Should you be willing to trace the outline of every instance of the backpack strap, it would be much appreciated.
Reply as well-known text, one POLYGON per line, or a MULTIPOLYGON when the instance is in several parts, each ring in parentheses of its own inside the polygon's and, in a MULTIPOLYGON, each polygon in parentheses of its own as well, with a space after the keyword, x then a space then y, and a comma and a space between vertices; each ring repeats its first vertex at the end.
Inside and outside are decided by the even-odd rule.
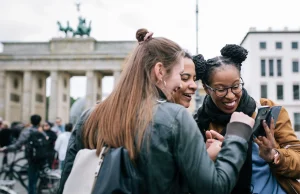
POLYGON ((29 129, 30 135, 34 132, 37 132, 41 133, 43 136, 44 134, 44 136, 46 139, 47 141, 49 138, 49 136, 43 131, 39 131, 38 129, 35 131, 33 129, 33 127, 32 127, 29 129))

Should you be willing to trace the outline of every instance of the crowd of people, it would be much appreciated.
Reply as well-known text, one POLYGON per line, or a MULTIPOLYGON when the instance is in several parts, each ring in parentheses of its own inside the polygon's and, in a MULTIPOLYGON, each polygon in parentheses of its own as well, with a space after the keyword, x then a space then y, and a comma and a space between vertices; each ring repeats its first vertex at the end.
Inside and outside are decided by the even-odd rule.
POLYGON ((30 124, 26 125, 19 123, 15 125, 11 125, 11 129, 9 126, 9 123, 5 121, 1 118, 0 137, 0 151, 5 153, 18 151, 25 147, 25 156, 28 160, 28 193, 33 194, 37 193, 37 182, 40 175, 44 173, 48 173, 52 169, 62 169, 64 160, 66 154, 68 141, 73 127, 72 123, 62 124, 61 118, 57 117, 54 124, 48 121, 42 122, 41 116, 37 115, 32 115, 30 118, 30 124), (41 145, 35 145, 35 137, 37 141, 41 140, 42 141, 41 145), (31 146, 36 152, 35 156, 30 149, 31 146), (37 148, 39 146, 42 148, 37 148))
MULTIPOLYGON (((105 100, 84 112, 77 122, 71 134, 72 126, 58 127, 52 127, 47 121, 45 133, 54 132, 53 136, 64 131, 57 139, 54 147, 59 153, 59 157, 62 174, 60 183, 59 194, 63 193, 65 184, 69 177, 77 154, 81 149, 96 149, 99 155, 104 146, 112 148, 122 147, 126 149, 142 180, 140 184, 140 193, 154 194, 159 193, 240 193, 247 194, 253 193, 262 194, 266 193, 281 194, 300 193, 300 183, 296 180, 300 178, 300 142, 294 133, 288 113, 283 106, 276 122, 272 119, 269 125, 264 121, 263 126, 266 136, 253 137, 252 132, 258 107, 267 105, 271 107, 277 105, 270 99, 253 99, 244 87, 241 71, 242 63, 246 60, 248 53, 246 49, 238 45, 226 45, 221 50, 221 55, 206 60, 202 55, 192 56, 173 41, 162 37, 153 37, 153 33, 149 32, 145 29, 139 29, 136 33, 137 45, 127 61, 118 83, 113 91, 105 100), (193 116, 186 110, 190 105, 197 88, 196 81, 200 80, 206 93, 203 104, 193 116)), ((20 138, 24 136, 23 131, 16 143, 10 146, 4 147, 6 151, 16 149, 20 138)), ((34 128, 38 123, 31 122, 34 128)))

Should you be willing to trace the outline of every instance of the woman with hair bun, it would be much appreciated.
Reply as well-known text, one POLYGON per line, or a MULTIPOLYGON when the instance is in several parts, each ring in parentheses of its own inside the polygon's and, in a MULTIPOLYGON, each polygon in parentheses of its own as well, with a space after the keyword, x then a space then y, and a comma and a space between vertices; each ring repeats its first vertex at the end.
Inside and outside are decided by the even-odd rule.
POLYGON ((71 171, 76 154, 81 148, 96 149, 98 154, 104 145, 114 148, 122 147, 126 148, 132 161, 136 164, 136 168, 143 180, 140 193, 150 194, 169 193, 181 193, 183 186, 180 180, 186 179, 190 193, 229 193, 234 186, 239 171, 246 158, 247 142, 252 131, 254 120, 250 117, 242 113, 234 113, 231 118, 231 122, 227 125, 228 129, 223 144, 223 148, 219 154, 220 158, 213 162, 207 154, 202 136, 195 121, 183 106, 168 102, 172 97, 172 93, 176 92, 181 86, 181 75, 184 69, 184 53, 180 46, 171 40, 160 37, 152 37, 153 34, 144 29, 139 29, 136 34, 138 43, 126 64, 116 88, 105 100, 83 114, 75 126, 69 142, 65 163, 61 179, 59 193, 63 191, 64 185, 71 171))
MULTIPOLYGON (((262 98, 258 103, 249 95, 244 87, 244 83, 241 74, 241 69, 242 63, 247 57, 248 51, 242 47, 237 45, 226 45, 221 51, 221 56, 206 60, 197 56, 193 58, 195 64, 201 67, 197 71, 198 79, 201 79, 204 88, 207 94, 203 102, 203 106, 198 109, 197 113, 194 117, 207 143, 218 141, 215 137, 215 131, 224 135, 228 129, 226 126, 230 120, 231 115, 236 111, 245 113, 247 115, 255 118, 256 114, 255 109, 260 105, 275 106, 274 102, 268 99, 262 98)), ((278 194, 287 193, 300 193, 300 183, 295 180, 300 178, 300 142, 297 138, 292 128, 290 120, 286 109, 282 107, 276 125, 273 120, 269 129, 266 123, 263 124, 267 135, 266 137, 258 137, 248 142, 249 146, 246 160, 240 172, 238 181, 232 193, 257 193, 261 194, 270 193, 278 194)))
MULTIPOLYGON (((200 75, 196 75, 196 73, 202 72, 201 70, 202 66, 198 63, 195 64, 193 61, 193 57, 186 51, 185 50, 184 63, 184 71, 181 75, 182 84, 180 89, 177 90, 173 95, 173 102, 174 102, 183 106, 189 109, 192 98, 192 94, 193 96, 196 92, 197 86, 195 82, 199 79, 200 75)), ((219 142, 215 141, 214 143, 213 141, 213 146, 211 146, 211 143, 207 143, 207 146, 206 146, 208 154, 212 160, 215 160, 216 158, 217 153, 220 151, 221 147, 221 142, 219 142)), ((216 137, 223 141, 224 137, 213 131, 210 132, 216 137)), ((198 60, 204 60, 203 56, 201 55, 197 55, 198 60)))

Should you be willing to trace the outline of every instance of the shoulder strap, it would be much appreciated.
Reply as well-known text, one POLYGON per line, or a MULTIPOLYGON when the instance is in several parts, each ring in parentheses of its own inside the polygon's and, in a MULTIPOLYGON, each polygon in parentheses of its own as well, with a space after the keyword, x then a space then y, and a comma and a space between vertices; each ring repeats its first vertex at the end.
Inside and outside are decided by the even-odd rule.
POLYGON ((104 146, 101 151, 98 158, 99 158, 99 162, 97 166, 96 167, 94 182, 93 184, 92 191, 94 190, 94 187, 99 173, 104 159, 104 154, 107 147, 104 146))
POLYGON ((48 141, 49 137, 44 131, 37 131, 39 130, 34 131, 33 128, 30 128, 29 131, 31 135, 33 132, 37 132, 42 134, 48 141))

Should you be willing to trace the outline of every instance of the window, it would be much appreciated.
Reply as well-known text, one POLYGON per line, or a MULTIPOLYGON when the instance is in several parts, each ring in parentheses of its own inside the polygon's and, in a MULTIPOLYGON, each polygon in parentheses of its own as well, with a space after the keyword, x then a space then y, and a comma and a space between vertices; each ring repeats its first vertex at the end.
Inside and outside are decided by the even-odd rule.
POLYGON ((267 98, 267 85, 263 85, 265 84, 261 85, 261 98, 267 98))
POLYGON ((293 61, 292 64, 292 71, 295 72, 299 72, 299 62, 297 61, 293 61))
POLYGON ((298 42, 292 42, 291 45, 292 49, 298 49, 298 42))
POLYGON ((266 63, 264 59, 262 59, 261 62, 261 76, 266 76, 266 64, 264 63, 266 63))
POLYGON ((42 79, 38 79, 38 88, 41 89, 43 88, 43 80, 42 79))
POLYGON ((63 102, 67 102, 67 95, 65 94, 63 94, 63 102))
POLYGON ((65 77, 64 82, 64 88, 67 88, 68 85, 67 80, 65 77))
POLYGON ((282 63, 281 59, 278 59, 277 62, 277 76, 280 76, 278 77, 282 76, 282 66, 281 61, 282 63))
POLYGON ((44 99, 43 95, 37 93, 36 96, 36 102, 38 102, 43 103, 44 99))
POLYGON ((10 95, 10 99, 12 102, 16 102, 16 103, 20 102, 20 96, 17 94, 11 93, 10 95))
POLYGON ((294 113, 294 130, 296 131, 300 131, 300 113, 294 113))
POLYGON ((282 49, 282 42, 277 42, 275 43, 276 49, 282 49))
POLYGON ((299 90, 299 85, 295 85, 294 83, 293 88, 293 99, 295 100, 299 100, 300 99, 299 90))
POLYGON ((96 95, 96 100, 101 101, 101 95, 99 94, 96 95))
POLYGON ((101 88, 102 84, 102 79, 100 78, 98 78, 98 88, 101 88))
POLYGON ((266 42, 260 42, 259 47, 260 45, 260 49, 266 49, 266 42))
POLYGON ((277 99, 279 100, 283 100, 284 96, 283 95, 283 85, 277 85, 277 99))
POLYGON ((14 89, 18 89, 19 85, 19 82, 17 78, 16 77, 13 81, 13 83, 14 89))
POLYGON ((270 59, 269 62, 269 76, 274 76, 274 68, 273 59, 270 59))

